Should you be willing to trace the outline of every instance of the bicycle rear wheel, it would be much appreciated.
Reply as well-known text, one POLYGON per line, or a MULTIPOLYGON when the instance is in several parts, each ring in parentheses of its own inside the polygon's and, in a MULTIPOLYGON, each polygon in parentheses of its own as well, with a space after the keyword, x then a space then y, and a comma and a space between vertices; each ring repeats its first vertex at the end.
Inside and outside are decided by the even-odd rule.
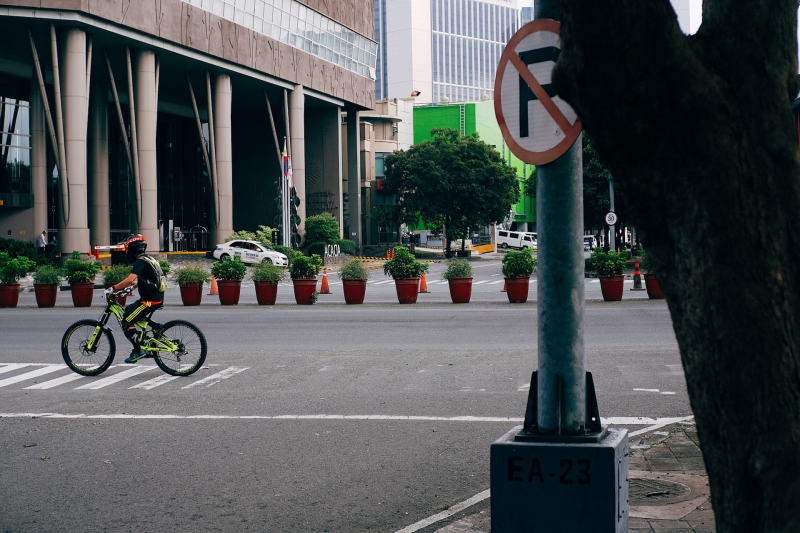
POLYGON ((104 329, 98 321, 89 319, 83 319, 70 326, 64 334, 61 344, 62 357, 72 371, 85 376, 95 376, 105 371, 111 364, 114 358, 116 349, 114 337, 108 330, 104 329), (96 328, 100 328, 92 352, 87 348, 90 341, 95 334, 96 328))
POLYGON ((166 323, 155 335, 167 338, 179 346, 178 350, 174 352, 155 352, 154 358, 157 365, 168 374, 176 376, 188 376, 197 371, 204 363, 207 353, 207 346, 205 336, 198 327, 191 323, 183 320, 175 320, 166 323))

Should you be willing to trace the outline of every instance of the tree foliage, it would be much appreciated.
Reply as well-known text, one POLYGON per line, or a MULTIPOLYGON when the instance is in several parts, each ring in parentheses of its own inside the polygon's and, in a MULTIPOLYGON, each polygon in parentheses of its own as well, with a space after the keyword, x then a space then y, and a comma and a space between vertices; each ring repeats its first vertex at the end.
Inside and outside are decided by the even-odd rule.
POLYGON ((406 151, 395 152, 386 158, 386 175, 383 187, 397 196, 398 208, 402 211, 401 220, 412 223, 422 220, 431 227, 446 227, 448 249, 451 237, 457 239, 467 237, 469 229, 488 225, 502 219, 507 215, 509 207, 519 200, 519 187, 515 170, 504 163, 499 153, 481 140, 477 134, 461 137, 459 133, 450 129, 433 129, 432 133, 433 139, 413 146, 406 151))
POLYGON ((702 25, 694 36, 682 34, 669 0, 597 2, 582 0, 560 0, 562 50, 552 77, 559 95, 573 106, 606 165, 635 201, 629 204, 668 303, 686 377, 687 387, 709 478, 717 529, 721 533, 800 532, 800 517, 795 509, 800 496, 800 478, 789 473, 800 471, 800 187, 800 153, 790 105, 800 90, 797 57, 797 0, 777 0, 755 4, 741 0, 705 0, 702 25))

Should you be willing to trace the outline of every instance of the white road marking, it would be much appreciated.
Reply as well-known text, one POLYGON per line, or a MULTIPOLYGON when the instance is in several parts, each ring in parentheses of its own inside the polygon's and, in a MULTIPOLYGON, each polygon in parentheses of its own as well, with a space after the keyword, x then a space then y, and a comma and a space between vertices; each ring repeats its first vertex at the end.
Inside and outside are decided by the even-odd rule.
POLYGON ((590 283, 599 283, 599 279, 593 279, 595 280, 591 280, 590 283))
POLYGON ((381 280, 383 281, 372 282, 368 282, 374 285, 379 285, 391 283, 395 280, 381 280))
POLYGON ((672 375, 678 375, 682 376, 684 375, 684 371, 682 365, 678 364, 679 365, 665 365, 668 369, 672 375))
POLYGON ((629 437, 635 436, 652 431, 671 424, 685 422, 690 422, 694 420, 694 416, 687 416, 689 417, 677 418, 669 418, 659 419, 654 425, 638 430, 629 433, 629 437))
POLYGON ((137 367, 134 367, 116 374, 76 388, 76 390, 97 390, 124 380, 150 370, 156 369, 156 366, 141 366, 137 367))
POLYGON ((0 369, 0 374, 9 372, 30 366, 29 364, 10 363, 0 369))
POLYGON ((153 379, 140 383, 128 388, 131 389, 142 389, 149 390, 169 382, 178 378, 179 376, 162 375, 153 379))
POLYGON ((488 280, 479 280, 481 281, 474 282, 473 285, 478 285, 482 284, 487 283, 490 281, 488 280))
POLYGON ((66 365, 48 365, 35 370, 1 380, 0 381, 0 388, 17 383, 31 379, 64 369, 66 365))
POLYGON ((43 390, 48 389, 86 377, 75 373, 71 373, 71 374, 47 381, 31 386, 24 388, 27 390, 43 390))
POLYGON ((242 367, 232 366, 217 373, 197 381, 189 385, 182 387, 184 389, 192 388, 197 386, 204 385, 208 387, 213 385, 224 379, 229 378, 238 373, 248 369, 250 367, 242 367))
POLYGON ((493 285, 506 282, 504 281, 506 280, 498 280, 494 281, 488 283, 492 285, 493 285))
POLYGON ((410 525, 398 531, 397 533, 413 533, 429 526, 430 525, 454 515, 469 507, 478 503, 490 497, 490 490, 486 489, 472 497, 457 504, 441 512, 410 525))
POLYGON ((634 388, 633 391, 652 392, 660 392, 660 389, 656 389, 640 388, 634 388))

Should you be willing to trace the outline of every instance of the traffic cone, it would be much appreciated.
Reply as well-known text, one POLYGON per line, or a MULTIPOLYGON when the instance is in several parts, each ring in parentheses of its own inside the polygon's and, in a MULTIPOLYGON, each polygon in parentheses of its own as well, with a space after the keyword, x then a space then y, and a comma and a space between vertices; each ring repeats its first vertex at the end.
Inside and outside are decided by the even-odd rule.
POLYGON ((390 259, 394 259, 395 254, 393 248, 390 253, 390 259))
POLYGON ((422 273, 421 276, 419 293, 429 293, 426 280, 425 273, 422 273))
POLYGON ((388 248, 385 252, 385 259, 389 260, 389 251, 388 248))
POLYGON ((642 286, 639 262, 635 262, 634 283, 634 287, 629 290, 646 290, 642 286))
POLYGON ((504 280, 504 284, 502 289, 501 292, 507 292, 507 289, 505 281, 504 280))
POLYGON ((323 269, 323 275, 321 285, 321 289, 320 294, 331 294, 329 287, 329 284, 326 272, 326 269, 323 269))
POLYGON ((209 295, 219 295, 217 282, 214 276, 212 276, 211 279, 210 290, 209 295))

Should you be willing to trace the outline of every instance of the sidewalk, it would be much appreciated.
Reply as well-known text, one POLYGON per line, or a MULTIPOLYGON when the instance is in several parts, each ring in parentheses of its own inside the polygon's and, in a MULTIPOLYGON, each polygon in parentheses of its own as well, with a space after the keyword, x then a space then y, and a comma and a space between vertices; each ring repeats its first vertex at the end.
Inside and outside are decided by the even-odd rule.
MULTIPOLYGON (((711 507, 707 476, 693 423, 679 423, 631 437, 629 441, 631 452, 629 458, 629 533, 716 533, 713 511, 711 507)), ((419 530, 420 533, 491 533, 490 499, 486 499, 479 504, 471 507, 453 516, 448 523, 443 521, 419 530)))

